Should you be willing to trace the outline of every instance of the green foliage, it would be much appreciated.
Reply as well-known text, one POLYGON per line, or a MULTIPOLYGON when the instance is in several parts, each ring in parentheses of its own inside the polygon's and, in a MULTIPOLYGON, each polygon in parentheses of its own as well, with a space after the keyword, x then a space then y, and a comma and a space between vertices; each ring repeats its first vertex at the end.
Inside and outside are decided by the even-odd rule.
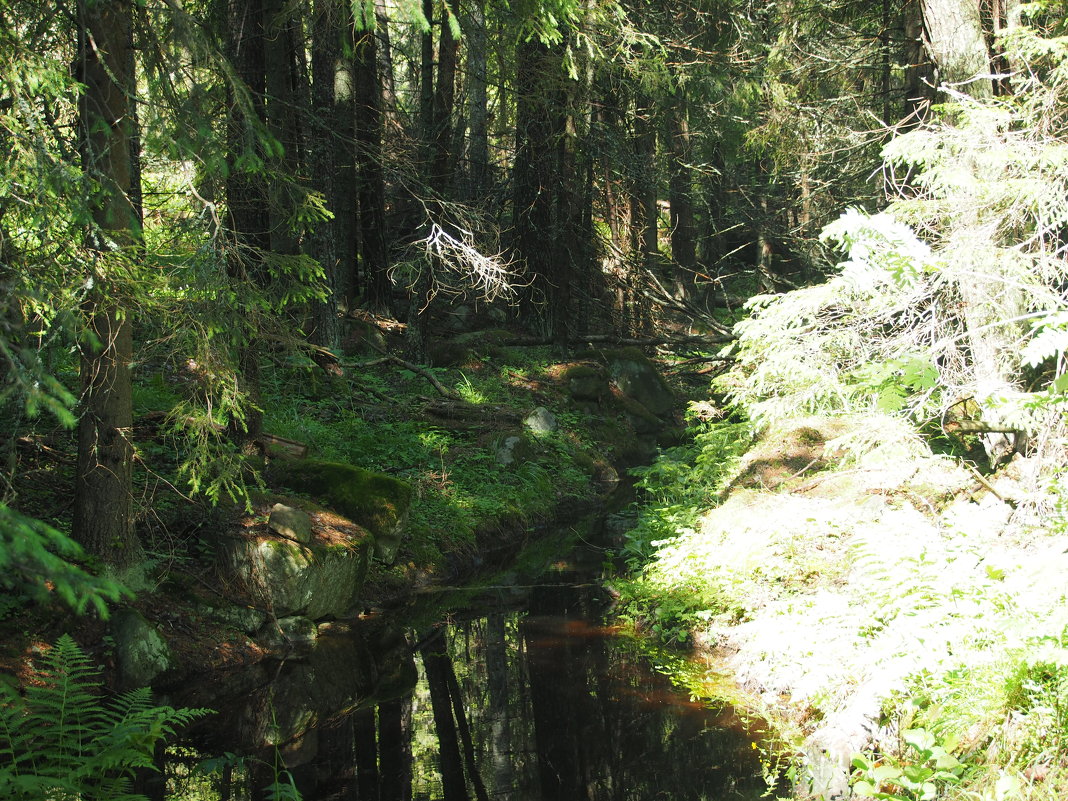
POLYGON ((956 737, 950 737, 939 741, 934 734, 924 729, 910 729, 902 733, 902 740, 909 747, 907 757, 900 760, 888 758, 880 760, 864 755, 856 755, 851 762, 854 768, 852 788, 855 795, 864 798, 886 799, 890 801, 932 801, 940 796, 946 786, 960 783, 966 766, 950 753, 956 748, 956 737))
POLYGON ((176 728, 208 713, 204 710, 153 706, 149 688, 134 690, 105 703, 100 696, 99 672, 69 636, 64 635, 40 659, 40 671, 35 681, 28 684, 22 696, 6 684, 0 684, 0 791, 7 799, 31 801, 42 799, 81 799, 85 801, 140 801, 145 797, 130 793, 130 780, 136 769, 154 769, 154 750, 157 742, 174 735, 176 728))
POLYGON ((751 443, 751 427, 746 423, 697 424, 692 442, 666 450, 651 465, 632 469, 632 473, 638 479, 635 485, 645 496, 638 525, 628 533, 623 553, 631 569, 638 569, 652 553, 658 541, 671 539, 682 529, 691 527, 699 514, 706 510, 731 477, 740 457, 751 443))
POLYGON ((91 606, 103 619, 108 616, 107 604, 131 595, 123 586, 110 578, 94 576, 77 564, 87 558, 81 547, 63 533, 44 523, 26 516, 0 502, 0 584, 5 590, 21 592, 39 603, 55 596, 80 614, 91 606))

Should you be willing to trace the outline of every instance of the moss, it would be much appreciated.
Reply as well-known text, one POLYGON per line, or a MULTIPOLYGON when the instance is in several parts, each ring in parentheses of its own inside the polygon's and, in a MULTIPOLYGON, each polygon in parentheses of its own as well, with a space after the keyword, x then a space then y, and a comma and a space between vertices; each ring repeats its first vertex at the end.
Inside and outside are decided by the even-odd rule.
POLYGON ((472 349, 467 345, 454 340, 433 342, 428 345, 427 354, 431 365, 437 367, 452 367, 464 365, 473 360, 474 356, 472 349))
POLYGON ((590 455, 581 451, 576 451, 572 454, 572 458, 577 467, 585 474, 592 477, 597 471, 598 467, 596 460, 590 455))
POLYGON ((350 465, 312 460, 272 463, 270 479, 290 489, 306 493, 325 505, 367 529, 377 537, 391 535, 402 523, 410 506, 412 490, 408 484, 400 480, 350 465))

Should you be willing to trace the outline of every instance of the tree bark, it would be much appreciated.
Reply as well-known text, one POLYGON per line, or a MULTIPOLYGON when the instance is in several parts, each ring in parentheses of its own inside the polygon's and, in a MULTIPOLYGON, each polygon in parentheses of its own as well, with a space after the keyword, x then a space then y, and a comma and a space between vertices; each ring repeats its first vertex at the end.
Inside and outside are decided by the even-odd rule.
POLYGON ((130 0, 98 0, 79 3, 78 67, 85 89, 79 101, 83 167, 99 186, 90 200, 93 221, 87 244, 92 254, 91 287, 83 304, 87 333, 80 347, 82 392, 82 409, 78 430, 78 453, 75 484, 73 535, 87 550, 113 566, 126 567, 142 555, 133 524, 132 485, 132 399, 131 366, 133 345, 131 319, 116 281, 128 269, 140 246, 140 231, 131 197, 138 197, 141 189, 132 186, 134 161, 131 98, 134 88, 130 0))
MULTIPOLYGON (((264 12, 262 0, 229 0, 227 8, 230 37, 227 54, 240 84, 231 94, 228 127, 228 171, 226 181, 226 194, 230 228, 233 240, 227 252, 227 270, 231 279, 261 284, 266 280, 263 259, 271 246, 268 192, 262 171, 239 168, 244 155, 264 158, 255 130, 266 118, 264 99, 266 83, 264 12)), ((252 400, 245 423, 230 420, 229 436, 242 447, 247 447, 258 435, 262 427, 262 413, 256 410, 259 391, 259 362, 256 342, 250 341, 240 344, 237 356, 243 391, 252 400)))
POLYGON ((485 13, 485 0, 472 0, 467 17, 468 120, 469 132, 469 179, 468 196, 477 203, 484 197, 490 177, 488 133, 487 52, 487 35, 485 13))
POLYGON ((677 268, 675 290, 680 299, 690 301, 694 299, 697 268, 694 222, 693 186, 691 170, 692 154, 688 114, 687 100, 682 90, 678 89, 670 102, 668 125, 668 144, 670 155, 669 204, 670 205, 672 258, 677 268))
POLYGON ((334 219, 319 222, 309 240, 309 250, 323 271, 328 295, 325 300, 316 302, 313 307, 313 341, 327 348, 337 348, 340 343, 340 325, 338 317, 338 299, 341 280, 338 254, 344 222, 340 218, 337 185, 337 156, 340 150, 337 137, 336 66, 340 56, 340 33, 348 27, 344 23, 349 15, 337 0, 315 0, 313 26, 313 47, 311 52, 313 120, 309 149, 310 167, 317 180, 317 187, 324 195, 328 209, 334 213, 334 219))
POLYGON ((360 258, 364 279, 365 300, 370 306, 380 309, 388 309, 391 293, 391 285, 388 274, 389 266, 386 207, 386 189, 383 166, 382 140, 383 136, 382 95, 382 81, 379 72, 376 31, 373 27, 357 31, 355 46, 356 137, 360 234, 360 258))
POLYGON ((921 0, 920 4, 924 28, 926 46, 931 59, 936 67, 939 86, 946 86, 977 98, 991 97, 993 93, 988 50, 977 0, 921 0))

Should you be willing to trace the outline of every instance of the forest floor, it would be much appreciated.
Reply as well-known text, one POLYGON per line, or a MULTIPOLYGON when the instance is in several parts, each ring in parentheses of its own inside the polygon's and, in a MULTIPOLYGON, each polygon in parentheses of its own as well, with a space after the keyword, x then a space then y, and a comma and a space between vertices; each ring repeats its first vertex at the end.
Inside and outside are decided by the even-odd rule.
MULTIPOLYGON (((603 369, 611 344, 561 358, 548 347, 513 343, 518 337, 507 331, 490 329, 438 338, 431 343, 431 366, 417 368, 383 356, 403 348, 403 331, 392 321, 367 316, 351 320, 340 370, 325 371, 309 360, 277 359, 263 369, 264 430, 288 447, 318 460, 351 464, 403 480, 412 487, 414 498, 397 558, 390 564, 375 561, 366 585, 367 608, 396 601, 434 582, 458 582, 517 551, 548 522, 577 519, 604 499, 628 467, 651 460, 658 447, 679 437, 681 418, 668 412, 651 429, 603 369), (592 397, 575 397, 568 377, 578 367, 604 384, 592 397), (554 430, 533 433, 523 422, 538 407, 550 411, 554 430), (511 454, 500 452, 509 438, 519 438, 511 454)), ((249 484, 248 502, 214 504, 190 496, 180 465, 189 455, 181 424, 171 411, 196 392, 196 377, 185 370, 142 365, 135 391, 136 496, 137 528, 145 550, 144 561, 120 577, 138 596, 132 605, 167 641, 178 668, 172 679, 196 670, 224 669, 262 658, 267 650, 232 623, 213 617, 219 598, 246 603, 240 588, 225 585, 213 563, 221 539, 266 534, 269 509, 276 501, 309 502, 268 484, 249 484)), ((103 622, 75 617, 59 604, 27 607, 23 598, 9 597, 0 608, 0 671, 24 674, 33 654, 65 632, 73 632, 92 659, 108 667, 115 664, 114 642, 103 622)), ((19 510, 69 532, 75 442, 71 432, 45 428, 28 432, 18 443, 17 493, 19 510)), ((324 509, 313 513, 317 539, 345 538, 351 523, 324 509)), ((699 365, 679 369, 671 380, 680 398, 708 385, 699 365)))
POLYGON ((1050 515, 1033 503, 1036 464, 1019 456, 988 479, 956 458, 937 454, 905 423, 880 415, 849 418, 801 418, 766 432, 733 465, 720 485, 675 536, 659 539, 638 580, 623 585, 633 615, 669 638, 694 639, 699 651, 753 694, 754 708, 780 723, 787 749, 797 751, 801 793, 831 798, 844 794, 891 799, 965 798, 997 800, 1065 798, 1068 776, 1062 739, 1066 730, 1068 608, 1064 577, 1068 572, 1068 534, 1049 528, 1050 515))

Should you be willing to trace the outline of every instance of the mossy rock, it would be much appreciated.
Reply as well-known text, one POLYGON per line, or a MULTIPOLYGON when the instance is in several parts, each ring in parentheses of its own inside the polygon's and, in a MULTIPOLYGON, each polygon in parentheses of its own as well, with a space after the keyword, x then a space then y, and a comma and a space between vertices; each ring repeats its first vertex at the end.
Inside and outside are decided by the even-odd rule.
POLYGON ((370 531, 376 538, 396 536, 406 520, 412 497, 412 489, 408 484, 398 479, 350 465, 316 460, 277 461, 272 464, 269 477, 272 482, 308 495, 320 503, 370 531))
POLYGON ((663 421, 637 400, 626 396, 621 396, 615 400, 625 414, 627 419, 636 434, 656 434, 663 426, 663 421))
POLYGON ((427 347, 427 355, 429 363, 435 367, 455 367, 464 365, 472 361, 476 357, 471 347, 456 340, 440 340, 429 343, 427 347))
POLYGON ((610 378, 622 394, 640 403, 650 412, 657 417, 664 418, 670 415, 675 407, 676 399, 674 393, 660 374, 655 364, 637 348, 630 347, 617 350, 608 350, 600 352, 599 357, 605 363, 610 378))
POLYGON ((601 365, 578 364, 568 368, 562 373, 561 378, 570 397, 575 401, 598 403, 609 395, 608 374, 601 365))
POLYGON ((268 537, 243 537, 225 541, 220 548, 220 567, 225 578, 243 587, 257 606, 270 611, 276 617, 301 616, 313 620, 348 617, 356 609, 370 563, 371 539, 355 542, 344 548, 306 545, 268 537))

